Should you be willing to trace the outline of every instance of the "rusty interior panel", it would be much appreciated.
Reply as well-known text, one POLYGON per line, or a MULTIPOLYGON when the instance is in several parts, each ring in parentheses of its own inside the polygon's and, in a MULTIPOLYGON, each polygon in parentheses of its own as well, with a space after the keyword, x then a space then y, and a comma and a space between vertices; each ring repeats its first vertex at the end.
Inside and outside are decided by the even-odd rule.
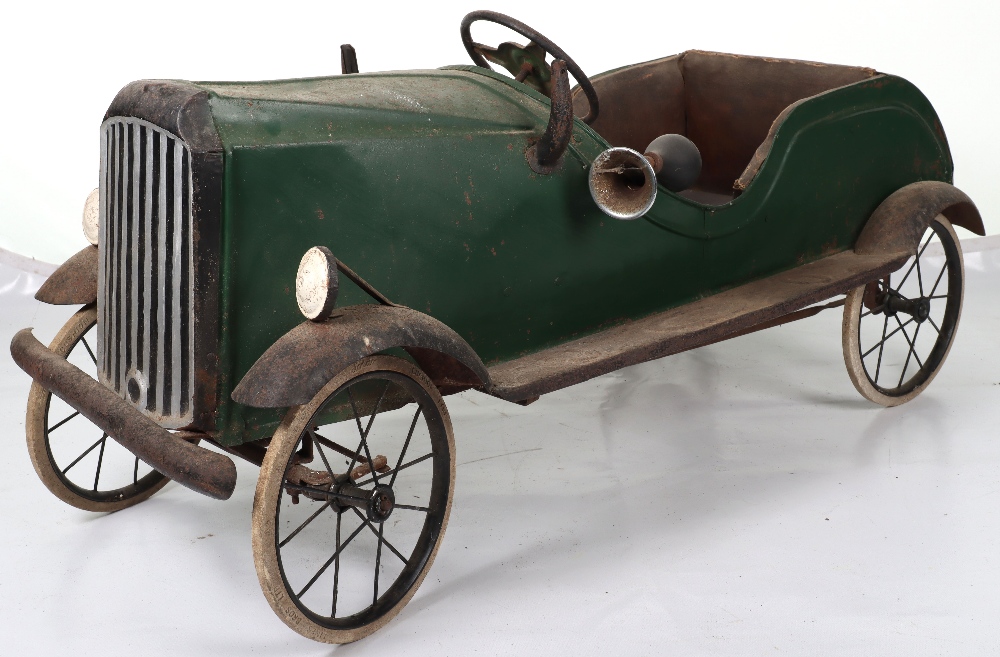
MULTIPOLYGON (((822 92, 869 78, 877 74, 874 69, 695 51, 624 68, 596 78, 593 83, 601 99, 602 114, 591 126, 612 145, 629 147, 642 152, 653 138, 666 133, 684 134, 698 146, 703 160, 702 174, 697 186, 683 194, 704 203, 719 204, 733 199, 734 189, 744 189, 767 153, 755 153, 765 142, 772 125, 790 104, 822 92)), ((577 88, 574 92, 574 104, 578 114, 586 110, 586 100, 577 88)))

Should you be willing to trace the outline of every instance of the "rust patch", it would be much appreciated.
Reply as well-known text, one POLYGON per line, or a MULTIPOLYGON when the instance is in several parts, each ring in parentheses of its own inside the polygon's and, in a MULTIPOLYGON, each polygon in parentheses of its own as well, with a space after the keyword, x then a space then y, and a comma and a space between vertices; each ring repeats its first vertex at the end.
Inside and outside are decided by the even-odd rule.
POLYGON ((195 491, 217 499, 228 499, 234 491, 237 477, 235 465, 227 456, 204 449, 162 428, 109 389, 42 345, 32 334, 30 329, 23 329, 15 335, 10 347, 13 360, 40 385, 59 397, 132 453, 166 476, 195 491))
POLYGON ((52 273, 35 294, 35 300, 54 305, 85 305, 96 302, 98 291, 97 287, 98 269, 98 247, 88 245, 52 273))

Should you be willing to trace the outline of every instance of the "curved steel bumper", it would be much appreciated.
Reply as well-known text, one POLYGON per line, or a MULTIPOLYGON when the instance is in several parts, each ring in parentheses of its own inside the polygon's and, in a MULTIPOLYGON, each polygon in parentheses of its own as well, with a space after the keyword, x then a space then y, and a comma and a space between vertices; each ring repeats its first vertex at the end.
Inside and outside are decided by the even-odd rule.
POLYGON ((16 334, 11 343, 11 353, 15 362, 38 383, 62 399, 127 449, 159 472, 190 489, 216 499, 228 499, 234 491, 237 475, 235 465, 227 456, 201 448, 170 433, 145 416, 112 391, 40 343, 32 334, 30 329, 23 329, 16 334))

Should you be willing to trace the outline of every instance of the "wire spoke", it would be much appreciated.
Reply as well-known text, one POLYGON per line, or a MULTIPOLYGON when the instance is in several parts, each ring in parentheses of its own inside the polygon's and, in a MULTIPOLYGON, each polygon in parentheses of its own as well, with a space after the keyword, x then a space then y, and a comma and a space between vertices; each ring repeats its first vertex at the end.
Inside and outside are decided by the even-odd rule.
MULTIPOLYGON (((900 327, 903 331, 903 334, 910 348, 907 354, 897 387, 903 386, 902 385, 912 355, 917 361, 922 369, 923 366, 915 352, 915 346, 904 329, 902 329, 902 325, 900 322, 900 327)), ((919 331, 919 323, 913 339, 915 339, 919 331)), ((895 320, 899 323, 898 316, 895 320)))
MULTIPOLYGON (((374 466, 367 443, 367 439, 382 401, 392 382, 387 381, 386 385, 375 404, 367 426, 364 431, 361 431, 361 426, 360 417, 350 388, 348 388, 348 394, 350 402, 358 427, 361 432, 361 442, 358 448, 355 452, 360 455, 363 449, 368 462, 369 467, 376 484, 378 480, 378 475, 374 466)), ((352 472, 358 459, 352 459, 348 472, 352 472)))
POLYGON ((920 255, 918 255, 916 261, 916 265, 918 280, 918 288, 921 296, 924 296, 924 289, 922 279, 922 273, 920 263, 920 255))
POLYGON ((101 472, 103 462, 103 458, 106 446, 107 434, 105 434, 101 442, 101 446, 99 454, 97 467, 93 489, 96 492, 98 488, 99 479, 101 472))
MULTIPOLYGON (((382 476, 393 475, 397 472, 401 471, 434 456, 434 452, 432 452, 413 460, 387 473, 383 473, 382 476)), ((372 482, 372 479, 368 479, 356 484, 354 484, 359 487, 372 482)))
POLYGON ((133 484, 137 484, 138 476, 139 458, 135 456, 135 460, 133 474, 133 484))
POLYGON ((940 328, 937 325, 934 321, 932 317, 928 317, 928 320, 937 333, 940 334, 941 332, 940 328))
POLYGON ((86 337, 82 337, 81 339, 86 349, 92 360, 95 365, 97 364, 97 360, 96 356, 93 351, 86 339, 86 337))
POLYGON ((360 525, 343 544, 339 545, 334 554, 319 570, 309 581, 302 590, 297 593, 296 597, 300 599, 311 587, 328 568, 339 556, 343 551, 360 532, 364 529, 365 525, 360 525))
POLYGON ((336 452, 348 457, 355 458, 361 458, 356 453, 341 445, 320 435, 316 430, 319 427, 314 427, 311 433, 314 439, 336 452))
POLYGON ((328 473, 334 481, 336 479, 322 446, 316 438, 315 433, 310 429, 306 431, 313 438, 313 444, 316 448, 323 462, 328 473))
POLYGON ((62 474, 65 474, 80 461, 85 457, 106 439, 107 435, 106 433, 86 450, 64 469, 62 470, 62 474))
POLYGON ((381 565, 381 559, 383 540, 384 521, 383 523, 379 523, 379 528, 377 533, 378 541, 375 566, 374 583, 373 600, 372 604, 373 606, 377 603, 379 586, 379 573, 381 565))
MULTIPOLYGON (((947 269, 948 264, 947 260, 942 267, 942 269, 937 278, 934 285, 931 290, 929 296, 932 298, 936 298, 934 295, 941 280, 943 276, 947 269)), ((945 298, 948 296, 944 294, 945 298)))
POLYGON ((886 339, 886 333, 888 322, 888 317, 886 314, 884 320, 881 345, 879 351, 875 375, 874 384, 877 385, 880 370, 881 362, 884 350, 884 346, 886 339))
POLYGON ((63 425, 67 422, 80 414, 78 410, 72 413, 72 414, 60 421, 55 425, 47 430, 47 434, 49 434, 57 429, 63 425))
POLYGON ((342 514, 338 512, 336 526, 336 542, 335 565, 333 594, 331 618, 336 618, 336 613, 338 596, 339 584, 340 558, 341 544, 341 530, 342 514))
MULTIPOLYGON (((934 236, 933 230, 927 240, 915 256, 914 262, 907 271, 903 278, 896 287, 897 290, 901 289, 906 280, 915 267, 919 268, 919 258, 923 255, 924 251, 929 245, 934 236)), ((918 270, 918 276, 920 275, 918 270)))
POLYGON ((396 469, 392 473, 389 483, 390 488, 394 485, 398 471, 409 445, 417 422, 422 410, 422 408, 418 406, 417 412, 415 414, 401 452, 397 461, 396 469))
MULTIPOLYGON (((864 358, 871 354, 874 350, 882 345, 890 338, 894 335, 900 331, 899 327, 887 335, 884 335, 884 337, 870 349, 867 352, 863 353, 861 357, 864 358)), ((914 321, 913 317, 906 322, 901 326, 906 326, 914 321)), ((888 318, 887 316, 886 321, 887 323, 888 318)))
POLYGON ((917 256, 912 263, 904 276, 895 289, 901 289, 903 284, 904 284, 908 277, 915 267, 920 256, 917 256))
POLYGON ((284 546, 289 542, 326 509, 330 507, 330 502, 328 501, 316 511, 288 536, 278 544, 279 548, 284 546))
MULTIPOLYGON (((390 543, 385 539, 380 531, 376 531, 374 526, 368 518, 355 508, 351 508, 360 519, 365 524, 361 526, 368 526, 372 533, 378 537, 380 546, 383 544, 391 550, 405 565, 408 564, 408 560, 390 543)), ((383 523, 380 523, 380 528, 383 523)))
POLYGON ((394 509, 403 509, 419 511, 424 512, 429 512, 429 507, 414 506, 399 504, 394 504, 394 509))

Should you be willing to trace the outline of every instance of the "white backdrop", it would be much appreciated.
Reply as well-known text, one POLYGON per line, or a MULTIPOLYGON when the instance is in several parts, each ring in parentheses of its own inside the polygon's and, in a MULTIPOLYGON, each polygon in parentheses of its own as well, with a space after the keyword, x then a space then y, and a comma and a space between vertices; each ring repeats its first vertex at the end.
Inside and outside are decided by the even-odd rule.
MULTIPOLYGON (((98 171, 98 126, 116 91, 133 79, 245 80, 317 76, 339 72, 339 44, 349 42, 357 48, 361 71, 435 67, 468 61, 457 32, 462 15, 480 7, 468 2, 344 2, 216 3, 205 0, 147 3, 98 1, 83 3, 20 2, 3 8, 0 68, 3 78, 0 124, 4 127, 0 163, 0 247, 50 262, 60 262, 84 245, 79 220, 85 196, 96 186, 98 171)), ((559 43, 589 74, 694 48, 868 66, 910 79, 931 99, 946 129, 956 163, 956 183, 979 204, 989 233, 1000 233, 1000 189, 991 175, 1000 143, 994 115, 1000 102, 996 66, 1000 59, 1000 42, 994 33, 1000 22, 1000 3, 984 0, 841 0, 835 3, 794 0, 719 0, 700 2, 643 2, 587 4, 578 2, 495 3, 488 7, 520 18, 559 43)), ((474 35, 484 42, 510 39, 510 34, 481 25, 474 35)))

